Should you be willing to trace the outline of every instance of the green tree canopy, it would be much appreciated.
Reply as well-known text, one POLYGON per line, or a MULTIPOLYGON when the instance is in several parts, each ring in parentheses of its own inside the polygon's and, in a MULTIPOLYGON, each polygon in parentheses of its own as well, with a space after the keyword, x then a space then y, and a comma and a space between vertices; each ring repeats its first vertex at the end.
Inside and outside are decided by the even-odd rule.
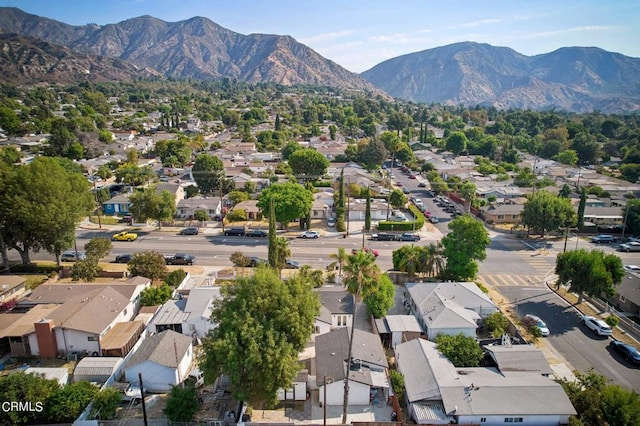
POLYGON ((470 337, 466 336, 462 333, 455 335, 447 335, 441 334, 436 337, 435 341, 437 345, 437 350, 439 351, 452 362, 455 367, 478 367, 483 355, 482 349, 474 337, 470 337))
POLYGON ((405 205, 408 201, 406 196, 401 189, 394 189, 389 195, 389 203, 395 208, 401 207, 405 205))
POLYGON ((293 277, 284 283, 273 269, 258 267, 253 276, 240 278, 233 284, 222 288, 222 299, 214 302, 212 319, 218 326, 210 331, 203 341, 201 365, 208 381, 212 382, 221 373, 229 377, 233 396, 241 401, 274 403, 278 388, 289 388, 300 367, 298 355, 313 332, 314 317, 319 313, 319 303, 316 295, 306 281, 293 277))
POLYGON ((54 392, 48 400, 46 405, 47 409, 47 416, 50 422, 71 423, 75 421, 99 391, 97 386, 87 381, 80 381, 66 385, 54 392))
POLYGON ((446 149, 450 151, 457 156, 462 152, 466 150, 467 146, 468 140, 466 136, 463 132, 453 132, 447 137, 446 142, 446 149))
POLYGON ((380 275, 380 279, 374 284, 378 287, 373 291, 369 292, 363 299, 367 307, 368 313, 375 318, 382 318, 386 316, 391 308, 394 304, 395 294, 395 286, 387 274, 380 275))
POLYGON ((444 248, 444 255, 447 261, 446 267, 442 274, 443 278, 456 281, 460 281, 471 280, 475 278, 478 268, 478 261, 486 259, 486 249, 490 243, 488 233, 481 222, 472 218, 470 215, 462 215, 450 222, 448 226, 451 231, 440 241, 444 248))
POLYGON ((276 183, 263 190, 260 194, 258 199, 257 206, 265 217, 269 217, 269 200, 273 197, 275 216, 277 221, 286 226, 295 219, 305 216, 311 209, 313 202, 313 194, 301 185, 293 182, 286 182, 282 183, 276 183))
POLYGON ((16 373, 0 377, 0 401, 15 401, 25 403, 30 402, 35 410, 25 411, 0 410, 0 423, 13 425, 30 424, 39 424, 48 423, 45 410, 47 407, 47 402, 54 394, 60 390, 60 386, 56 380, 47 380, 40 376, 21 372, 16 373), (36 409, 40 403, 41 410, 39 413, 36 409))
POLYGON ((154 286, 146 288, 140 293, 140 302, 142 306, 156 306, 164 304, 168 300, 172 297, 173 290, 170 286, 165 283, 159 286, 154 286))
POLYGON ((94 260, 98 261, 109 254, 112 248, 112 243, 110 239, 103 237, 95 237, 85 244, 84 246, 87 258, 96 259, 94 260))
POLYGON ((523 222, 529 229, 544 236, 547 231, 553 230, 575 224, 576 218, 576 214, 571 203, 568 199, 557 196, 547 191, 541 190, 531 195, 525 204, 522 214, 523 222))
POLYGON ((159 228, 162 228, 162 221, 169 220, 176 214, 177 210, 175 199, 175 195, 167 190, 163 190, 159 192, 154 188, 147 188, 135 192, 129 196, 130 205, 129 210, 137 220, 145 221, 148 219, 154 219, 158 221, 159 228))
POLYGON ((208 154, 200 154, 196 159, 192 169, 192 174, 197 186, 202 194, 216 194, 223 185, 223 181, 225 178, 223 162, 218 158, 208 154))
POLYGON ((603 295, 612 296, 615 292, 615 286, 620 284, 624 276, 622 261, 616 254, 606 254, 602 251, 581 249, 568 251, 558 254, 556 262, 555 272, 558 276, 557 285, 569 284, 571 291, 579 294, 579 303, 581 303, 583 293, 595 297, 603 295))
POLYGON ((563 388, 577 412, 577 419, 581 425, 598 425, 602 424, 622 426, 640 424, 640 398, 637 393, 623 388, 618 385, 611 384, 608 379, 592 370, 585 373, 577 371, 575 381, 560 380, 559 382, 563 388))
POLYGON ((30 164, 18 167, 8 166, 0 180, 0 216, 3 226, 3 238, 6 245, 18 251, 24 264, 30 263, 30 251, 44 249, 55 255, 59 264, 61 252, 72 246, 76 226, 95 204, 88 181, 79 173, 68 171, 54 158, 38 157, 30 164))
POLYGON ((304 148, 295 151, 289 155, 288 163, 291 168, 293 173, 298 179, 311 180, 317 180, 321 178, 325 175, 330 162, 323 154, 312 148, 304 148))
POLYGON ((163 255, 155 251, 146 251, 144 252, 139 252, 134 254, 128 264, 128 268, 132 276, 139 276, 148 278, 152 280, 156 280, 164 278, 167 272, 166 262, 163 255))
POLYGON ((172 386, 163 412, 171 422, 191 422, 195 413, 199 410, 200 406, 195 388, 192 387, 172 386))

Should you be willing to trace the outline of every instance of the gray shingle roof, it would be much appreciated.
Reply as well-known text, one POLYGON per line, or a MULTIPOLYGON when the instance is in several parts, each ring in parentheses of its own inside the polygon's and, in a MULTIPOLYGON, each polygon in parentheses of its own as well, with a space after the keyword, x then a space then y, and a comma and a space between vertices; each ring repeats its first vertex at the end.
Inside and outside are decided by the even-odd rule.
POLYGON ((131 357, 127 362, 125 368, 131 367, 148 360, 167 367, 177 367, 180 362, 184 357, 193 342, 190 337, 177 333, 171 330, 166 330, 158 334, 146 338, 135 353, 131 357))
POLYGON ((341 288, 326 287, 318 290, 318 295, 319 295, 321 304, 327 308, 332 314, 353 314, 354 309, 353 296, 347 291, 341 288))
POLYGON ((508 346, 494 345, 492 346, 484 346, 484 348, 494 360, 501 372, 513 372, 522 371, 537 372, 541 374, 548 375, 553 373, 542 351, 530 345, 514 345, 508 346))
MULTIPOLYGON (((344 379, 346 362, 348 356, 350 327, 342 327, 328 333, 317 336, 315 340, 316 362, 316 376, 321 381, 324 375, 331 377, 336 381, 344 379)), ((352 355, 353 360, 358 359, 364 364, 388 368, 385 352, 377 335, 356 329, 354 331, 352 355)), ((371 378, 366 374, 358 374, 352 371, 349 378, 364 383, 371 384, 371 378)))

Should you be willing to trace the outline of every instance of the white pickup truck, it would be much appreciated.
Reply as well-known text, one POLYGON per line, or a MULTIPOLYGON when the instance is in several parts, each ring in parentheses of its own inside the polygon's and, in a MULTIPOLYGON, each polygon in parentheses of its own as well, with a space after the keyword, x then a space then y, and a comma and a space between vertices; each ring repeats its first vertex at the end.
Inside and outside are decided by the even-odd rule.
POLYGON ((128 383, 114 383, 112 386, 122 391, 122 401, 127 402, 133 401, 134 404, 139 404, 142 400, 142 392, 140 387, 134 386, 128 383))

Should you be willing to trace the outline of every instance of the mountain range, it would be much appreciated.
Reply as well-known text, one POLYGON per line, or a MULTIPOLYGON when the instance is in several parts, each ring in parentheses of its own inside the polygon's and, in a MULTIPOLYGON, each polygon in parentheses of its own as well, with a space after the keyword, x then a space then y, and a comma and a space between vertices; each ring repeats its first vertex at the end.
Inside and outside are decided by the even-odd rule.
POLYGON ((229 78, 250 82, 274 82, 285 85, 304 84, 335 87, 391 96, 417 102, 491 106, 500 108, 561 109, 578 112, 598 110, 604 112, 622 112, 640 110, 640 59, 589 47, 566 47, 543 55, 525 56, 509 48, 470 42, 458 43, 392 58, 377 65, 359 75, 349 71, 289 36, 262 34, 243 35, 224 28, 202 16, 176 22, 168 22, 149 16, 137 17, 114 24, 74 26, 28 13, 16 8, 0 8, 0 83, 66 82, 86 79, 125 80, 143 76, 162 75, 167 77, 200 79, 229 78))

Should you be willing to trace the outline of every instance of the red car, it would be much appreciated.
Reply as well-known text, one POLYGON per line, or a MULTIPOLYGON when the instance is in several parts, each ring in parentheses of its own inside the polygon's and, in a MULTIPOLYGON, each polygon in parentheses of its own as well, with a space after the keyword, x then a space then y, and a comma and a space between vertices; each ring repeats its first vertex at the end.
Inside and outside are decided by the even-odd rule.
MULTIPOLYGON (((378 250, 367 248, 369 247, 366 247, 362 249, 364 252, 373 254, 375 258, 379 256, 379 254, 378 250)), ((356 254, 359 250, 360 249, 353 249, 352 252, 352 254, 356 254)))
POLYGON ((409 179, 416 179, 416 175, 412 174, 410 176, 409 174, 409 179))

